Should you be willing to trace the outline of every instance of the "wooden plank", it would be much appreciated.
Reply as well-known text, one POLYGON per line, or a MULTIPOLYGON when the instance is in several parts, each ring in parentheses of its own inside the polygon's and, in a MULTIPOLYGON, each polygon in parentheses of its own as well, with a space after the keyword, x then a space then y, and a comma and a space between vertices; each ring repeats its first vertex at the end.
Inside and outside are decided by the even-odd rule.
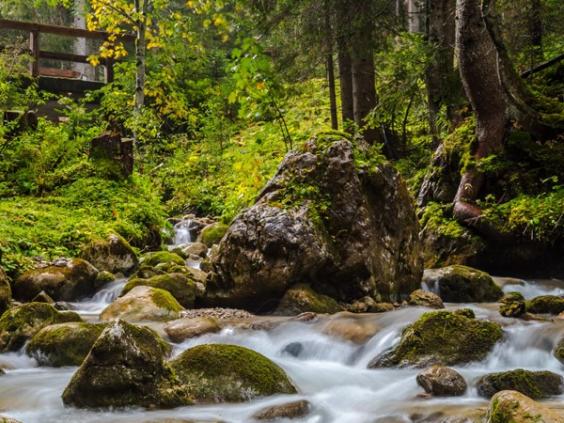
POLYGON ((44 51, 40 51, 39 56, 44 59, 48 59, 66 61, 74 62, 79 63, 89 63, 88 56, 57 52, 44 51))
MULTIPOLYGON (((56 25, 41 24, 27 21, 17 21, 4 19, 0 19, 0 29, 8 29, 25 31, 30 32, 34 31, 59 35, 63 36, 105 40, 110 35, 106 32, 100 31, 91 31, 84 29, 74 28, 56 25)), ((124 41, 130 42, 135 40, 135 36, 131 34, 122 34, 119 38, 124 41)))
POLYGON ((96 90, 101 88, 105 85, 103 82, 99 82, 75 79, 57 78, 45 76, 40 76, 38 79, 38 86, 40 90, 56 93, 71 93, 82 94, 88 91, 96 90))
POLYGON ((39 67, 39 76, 48 76, 61 78, 65 78, 76 79, 81 77, 81 73, 70 69, 63 69, 47 67, 39 67))

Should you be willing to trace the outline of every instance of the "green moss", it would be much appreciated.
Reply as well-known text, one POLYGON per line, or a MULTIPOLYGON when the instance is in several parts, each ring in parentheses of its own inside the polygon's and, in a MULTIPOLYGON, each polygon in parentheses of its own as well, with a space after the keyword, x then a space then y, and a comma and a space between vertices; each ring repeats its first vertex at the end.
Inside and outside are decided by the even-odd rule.
POLYGON ((188 278, 185 274, 179 273, 173 273, 171 274, 167 274, 154 276, 148 279, 136 278, 130 279, 123 289, 122 295, 124 295, 136 286, 144 285, 162 289, 170 293, 180 304, 186 308, 192 308, 194 305, 196 294, 196 288, 194 282, 188 278))
POLYGON ((558 343, 555 348, 554 352, 554 356, 562 363, 564 364, 564 336, 558 343))
POLYGON ((471 312, 452 312, 443 310, 424 313, 416 322, 404 329, 401 339, 398 345, 371 363, 369 367, 383 367, 412 365, 421 366, 432 364, 452 365, 482 360, 502 337, 502 330, 499 324, 493 322, 476 320, 471 312))
POLYGON ((168 310, 172 312, 179 312, 185 309, 179 303, 169 292, 162 289, 157 288, 153 288, 151 295, 153 302, 160 308, 168 310))
POLYGON ((477 387, 479 395, 489 398, 493 396, 499 391, 508 390, 517 391, 534 399, 541 399, 553 396, 559 395, 563 392, 562 387, 564 380, 560 375, 547 371, 532 371, 521 369, 517 369, 509 371, 488 374, 479 379, 477 383, 477 387))
POLYGON ((142 256, 140 260, 140 264, 144 266, 156 266, 160 264, 176 264, 184 266, 186 261, 181 257, 176 254, 166 251, 159 251, 147 253, 142 256))
POLYGON ((188 388, 198 403, 222 402, 238 402, 247 401, 257 397, 278 394, 289 394, 296 393, 296 390, 282 369, 265 357, 258 353, 243 347, 232 345, 216 344, 212 345, 201 345, 187 350, 170 363, 177 376, 188 388))
POLYGON ((44 303, 28 303, 20 306, 14 307, 5 312, 0 318, 0 351, 15 351, 21 348, 25 342, 46 326, 53 324, 69 322, 78 322, 82 321, 79 315, 73 312, 61 312, 55 309, 52 305, 44 303))
POLYGON ((215 244, 219 243, 227 231, 229 226, 221 222, 217 222, 208 226, 203 229, 200 236, 201 238, 201 242, 205 244, 206 246, 210 247, 215 244))
POLYGON ((8 308, 11 302, 12 298, 12 292, 10 283, 7 276, 4 272, 0 266, 0 315, 8 308))
POLYGON ((542 296, 539 296, 525 302, 525 306, 527 311, 532 313, 547 314, 551 314, 556 315, 564 312, 564 298, 558 296, 552 295, 546 295, 542 296))
POLYGON ((76 366, 80 365, 107 324, 95 324, 78 322, 80 323, 64 323, 47 326, 34 335, 30 342, 26 345, 26 350, 28 354, 36 359, 40 364, 57 367, 64 366, 76 366))
POLYGON ((525 300, 522 294, 518 292, 509 292, 500 300, 499 311, 502 316, 507 317, 519 317, 526 312, 525 300))
POLYGON ((343 308, 332 298, 315 292, 309 285, 303 284, 298 284, 289 289, 281 300, 277 310, 277 314, 292 315, 296 315, 305 312, 309 312, 333 314, 343 310, 343 308))

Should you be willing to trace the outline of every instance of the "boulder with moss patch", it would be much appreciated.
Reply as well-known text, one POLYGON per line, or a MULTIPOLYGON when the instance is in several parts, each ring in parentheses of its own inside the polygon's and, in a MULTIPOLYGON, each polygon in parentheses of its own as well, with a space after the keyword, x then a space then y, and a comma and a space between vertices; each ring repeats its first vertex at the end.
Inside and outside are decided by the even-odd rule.
POLYGON ((44 303, 27 303, 10 309, 3 314, 0 318, 0 352, 13 351, 19 350, 24 344, 43 328, 49 325, 68 322, 78 322, 82 321, 81 317, 77 314, 73 312, 61 312, 55 309, 52 305, 44 303))
POLYGON ((21 423, 20 421, 12 418, 0 416, 0 423, 21 423))
POLYGON ((190 308, 194 306, 196 295, 196 289, 195 282, 189 278, 185 273, 169 273, 167 274, 154 276, 148 279, 138 278, 133 278, 129 280, 123 289, 122 295, 124 295, 131 291, 135 287, 144 285, 165 290, 172 294, 172 295, 183 307, 190 308))
POLYGON ((133 270, 138 264, 138 259, 134 250, 124 238, 116 234, 110 234, 106 240, 97 240, 93 241, 84 248, 81 253, 81 257, 93 264, 97 268, 102 271, 108 271, 112 273, 120 273, 127 274, 133 270))
POLYGON ((332 314, 344 310, 333 298, 316 292, 308 284, 298 284, 289 289, 282 298, 276 310, 276 314, 283 315, 297 315, 306 312, 312 312, 320 314, 332 314))
POLYGON ((206 245, 208 248, 215 244, 219 243, 226 233, 229 227, 225 223, 217 222, 206 226, 203 228, 198 238, 198 241, 206 245))
POLYGON ((495 283, 492 277, 488 274, 479 270, 467 266, 459 265, 453 265, 443 268, 425 270, 423 277, 423 282, 440 296, 443 301, 448 302, 460 303, 479 302, 494 302, 499 300, 503 296, 503 292, 495 283))
POLYGON ((554 355, 563 365, 564 363, 564 337, 560 339, 560 340, 557 344, 554 350, 554 355))
POLYGON ((11 303, 12 299, 12 292, 10 282, 8 277, 4 271, 2 267, 0 267, 0 315, 7 310, 11 303))
POLYGON ((56 301, 74 301, 78 299, 90 296, 94 294, 97 286, 96 281, 98 270, 87 261, 80 259, 59 259, 48 266, 27 271, 18 277, 14 285, 14 297, 19 300, 25 301, 29 301, 43 291, 56 301))
POLYGON ((542 295, 544 296, 539 296, 525 302, 527 312, 539 314, 548 314, 557 315, 564 312, 564 297, 560 297, 555 295, 542 295))
POLYGON ((157 288, 145 286, 137 286, 105 308, 100 315, 101 320, 106 321, 118 319, 122 319, 133 322, 140 321, 166 321, 176 319, 180 317, 180 311, 185 310, 172 295, 167 291, 157 288))
POLYGON ((440 309, 445 308, 442 299, 438 295, 431 292, 419 289, 412 292, 409 297, 407 301, 409 305, 427 307, 431 308, 440 309))
POLYGON ((548 371, 532 371, 521 369, 488 374, 480 378, 477 383, 478 394, 483 397, 490 398, 498 392, 505 390, 511 390, 519 392, 533 399, 541 399, 562 394, 564 392, 563 388, 564 378, 558 374, 548 371))
POLYGON ((279 394, 291 394, 296 393, 296 389, 283 370, 267 358, 256 352, 241 346, 218 344, 208 344, 194 347, 186 351, 169 363, 178 377, 189 390, 196 403, 242 402, 251 400, 257 397, 279 394))
POLYGON ((555 411, 518 392, 509 390, 505 390, 497 393, 491 399, 485 423, 564 423, 564 417, 555 411))
POLYGON ((180 256, 174 253, 167 251, 158 251, 154 252, 150 252, 143 255, 140 260, 140 265, 148 267, 155 267, 161 265, 165 265, 176 264, 181 266, 185 266, 185 260, 180 256))
POLYGON ((515 318, 520 317, 525 314, 526 310, 525 300, 522 294, 518 292, 510 292, 503 296, 500 301, 499 310, 500 314, 505 317, 513 317, 515 318))
POLYGON ((151 408, 169 407, 190 404, 190 399, 163 359, 171 353, 171 347, 150 329, 133 325, 122 321, 117 321, 107 326, 94 344, 89 354, 75 373, 61 396, 65 404, 81 408, 101 408, 139 406, 151 408))
POLYGON ((81 322, 73 322, 71 323, 64 323, 47 326, 34 335, 26 347, 27 353, 38 361, 39 364, 55 367, 68 366, 76 366, 80 365, 90 350, 97 338, 99 337, 106 325, 81 322))
POLYGON ((264 310, 275 307, 286 291, 297 283, 307 283, 317 292, 331 297, 340 302, 351 303, 368 295, 380 302, 403 299, 420 286, 422 267, 418 222, 412 200, 399 174, 390 166, 384 163, 370 147, 354 144, 345 140, 326 137, 312 140, 305 144, 302 151, 289 153, 254 205, 240 214, 234 221, 219 245, 218 254, 212 254, 210 260, 212 271, 208 281, 205 303, 211 306, 222 306, 264 310))
POLYGON ((434 364, 453 365, 483 360, 502 337, 503 333, 500 325, 493 322, 475 319, 474 314, 470 309, 452 311, 434 311, 425 313, 415 322, 404 329, 400 341, 395 347, 372 360, 369 364, 369 368, 400 366, 407 366, 411 365, 420 367, 434 364))

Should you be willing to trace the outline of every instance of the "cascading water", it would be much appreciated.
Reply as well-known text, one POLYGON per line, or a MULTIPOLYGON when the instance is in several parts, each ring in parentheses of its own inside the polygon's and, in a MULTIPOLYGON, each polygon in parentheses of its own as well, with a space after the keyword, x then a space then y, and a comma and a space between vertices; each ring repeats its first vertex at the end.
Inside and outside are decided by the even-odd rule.
MULTIPOLYGON (((169 410, 152 411, 133 409, 118 411, 89 411, 63 407, 61 395, 76 368, 55 368, 40 367, 23 353, 0 354, 0 367, 6 367, 6 374, 0 377, 0 413, 20 420, 25 423, 76 422, 87 423, 110 422, 157 422, 166 419, 190 419, 199 421, 250 422, 253 414, 264 407, 305 398, 312 404, 312 412, 306 417, 291 421, 305 423, 344 423, 409 422, 439 412, 449 415, 464 416, 485 408, 488 402, 476 394, 475 383, 477 378, 490 372, 521 368, 562 373, 564 366, 551 354, 556 342, 564 332, 564 320, 549 322, 534 322, 500 317, 495 304, 449 304, 448 308, 471 307, 479 318, 499 321, 504 327, 505 337, 483 361, 455 367, 466 379, 470 388, 463 397, 425 399, 418 396, 423 391, 416 384, 415 377, 419 370, 411 368, 367 369, 368 362, 398 341, 402 328, 416 320, 427 308, 411 307, 380 314, 352 315, 321 317, 315 322, 288 321, 269 331, 227 328, 218 333, 205 335, 173 346, 175 355, 193 346, 208 343, 239 344, 260 352, 283 367, 300 391, 298 396, 277 396, 253 401, 249 403, 186 407, 169 410), (326 325, 335 320, 368 324, 375 328, 375 334, 363 344, 359 345, 330 334, 326 325), (292 344, 300 348, 286 348, 292 344)), ((119 294, 126 280, 119 280, 110 284, 90 299, 72 305, 80 313, 94 317, 119 294)), ((541 283, 519 282, 504 285, 504 291, 520 291, 527 297, 545 294, 561 294, 564 283, 559 281, 542 281, 541 283)), ((564 396, 552 399, 550 403, 564 405, 564 396)), ((187 239, 181 233, 176 239, 180 244, 187 239)), ((177 231, 182 231, 185 225, 177 226, 177 231)))

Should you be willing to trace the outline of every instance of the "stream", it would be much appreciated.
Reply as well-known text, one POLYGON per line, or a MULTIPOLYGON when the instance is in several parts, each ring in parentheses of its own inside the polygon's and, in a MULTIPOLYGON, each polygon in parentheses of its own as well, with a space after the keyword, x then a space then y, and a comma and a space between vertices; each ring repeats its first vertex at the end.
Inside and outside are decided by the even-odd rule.
MULTIPOLYGON (((251 348, 270 358, 285 370, 298 388, 299 395, 270 397, 242 404, 226 404, 186 407, 169 410, 150 411, 138 409, 115 411, 87 411, 64 407, 60 396, 76 369, 72 367, 60 368, 38 367, 34 360, 26 356, 23 352, 0 354, 0 367, 6 367, 6 374, 0 377, 0 414, 18 419, 24 423, 77 422, 85 423, 104 422, 181 422, 187 420, 202 422, 222 421, 235 423, 250 422, 253 414, 266 406, 304 399, 312 403, 312 412, 306 417, 290 421, 306 423, 378 423, 447 421, 448 416, 472 417, 484 411, 489 402, 477 395, 475 384, 477 378, 487 373, 518 368, 534 370, 548 370, 562 374, 564 367, 551 353, 560 334, 564 334, 564 320, 543 322, 504 318, 499 315, 496 304, 447 304, 447 308, 471 307, 478 317, 499 321, 504 327, 505 337, 483 362, 453 367, 467 379, 470 388, 463 397, 427 399, 419 396, 423 391, 416 383, 415 376, 421 370, 408 368, 368 370, 367 365, 370 360, 397 342, 403 327, 414 321, 428 309, 411 307, 380 314, 372 314, 323 316, 314 322, 286 322, 269 331, 227 328, 218 333, 205 335, 174 346, 174 356, 195 345, 210 343, 238 344, 251 348), (375 334, 363 344, 357 344, 326 333, 327 324, 337 320, 373 327, 375 334), (301 343, 303 347, 297 357, 284 352, 285 346, 295 342, 301 343), (444 415, 444 420, 432 420, 428 417, 444 415)), ((88 320, 96 320, 99 313, 118 296, 126 280, 122 279, 111 283, 91 298, 71 305, 88 320)), ((511 280, 502 287, 505 292, 518 291, 527 297, 548 294, 564 295, 564 281, 551 280, 523 281, 511 280)), ((185 226, 177 225, 175 244, 184 244, 191 241, 189 231, 181 232, 185 226)), ((552 407, 564 408, 564 395, 548 401, 552 407)))

